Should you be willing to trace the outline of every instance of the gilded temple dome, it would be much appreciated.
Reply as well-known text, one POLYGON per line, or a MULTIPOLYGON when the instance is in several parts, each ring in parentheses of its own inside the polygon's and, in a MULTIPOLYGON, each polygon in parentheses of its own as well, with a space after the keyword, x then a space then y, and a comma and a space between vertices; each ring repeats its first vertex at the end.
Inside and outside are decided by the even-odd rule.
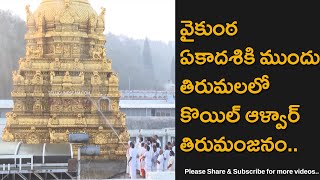
POLYGON ((42 0, 41 4, 40 5, 36 11, 34 12, 33 17, 38 20, 35 22, 43 22, 43 20, 46 24, 67 23, 78 23, 81 25, 88 25, 93 18, 93 22, 96 18, 97 20, 97 14, 88 1, 89 0, 42 0))

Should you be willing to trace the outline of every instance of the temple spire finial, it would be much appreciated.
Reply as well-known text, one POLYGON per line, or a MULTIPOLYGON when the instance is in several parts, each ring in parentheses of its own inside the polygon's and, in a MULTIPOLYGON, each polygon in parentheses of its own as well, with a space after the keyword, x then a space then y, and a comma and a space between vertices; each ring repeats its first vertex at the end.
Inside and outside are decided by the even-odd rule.
POLYGON ((105 16, 106 8, 102 7, 101 7, 101 11, 100 15, 99 15, 103 22, 103 24, 105 20, 105 16))
POLYGON ((28 3, 25 7, 26 15, 27 15, 27 19, 28 21, 28 17, 32 14, 30 10, 30 6, 28 3))
POLYGON ((72 0, 64 0, 65 2, 65 6, 68 7, 70 6, 71 2, 70 1, 72 0))

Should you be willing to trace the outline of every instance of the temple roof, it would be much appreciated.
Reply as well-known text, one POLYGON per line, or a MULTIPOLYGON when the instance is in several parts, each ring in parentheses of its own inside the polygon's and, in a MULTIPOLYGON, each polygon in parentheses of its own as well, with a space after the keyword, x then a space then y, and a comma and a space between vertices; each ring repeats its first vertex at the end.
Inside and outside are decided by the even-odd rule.
MULTIPOLYGON (((120 108, 175 108, 175 102, 171 102, 166 100, 120 100, 119 104, 120 108)), ((13 108, 13 100, 0 100, 0 109, 8 109, 13 108)))
POLYGON ((175 108, 175 104, 174 102, 172 103, 165 100, 120 100, 120 105, 119 103, 120 108, 175 108))
POLYGON ((8 109, 13 108, 13 100, 0 100, 0 109, 8 109))
POLYGON ((97 14, 95 10, 93 9, 88 1, 89 0, 42 0, 41 4, 40 5, 36 10, 33 15, 33 18, 34 16, 36 22, 39 23, 41 17, 44 16, 44 19, 46 23, 53 23, 62 21, 70 21, 70 23, 77 22, 81 24, 87 25, 90 18, 92 17, 97 18, 97 14))

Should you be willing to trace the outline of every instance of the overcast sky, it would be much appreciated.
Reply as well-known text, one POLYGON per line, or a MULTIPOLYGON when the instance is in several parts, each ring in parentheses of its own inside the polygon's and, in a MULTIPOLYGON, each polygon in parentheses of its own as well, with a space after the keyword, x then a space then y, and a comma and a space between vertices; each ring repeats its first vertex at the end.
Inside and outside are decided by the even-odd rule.
MULTIPOLYGON (((158 40, 167 42, 175 40, 175 0, 88 0, 94 8, 99 14, 102 6, 106 8, 106 32, 110 32, 117 35, 124 35, 136 39, 143 39, 147 37, 152 40, 158 40)), ((0 9, 9 10, 18 15, 25 20, 25 5, 30 4, 32 12, 37 8, 41 1, 42 0, 0 0, 0 9)))

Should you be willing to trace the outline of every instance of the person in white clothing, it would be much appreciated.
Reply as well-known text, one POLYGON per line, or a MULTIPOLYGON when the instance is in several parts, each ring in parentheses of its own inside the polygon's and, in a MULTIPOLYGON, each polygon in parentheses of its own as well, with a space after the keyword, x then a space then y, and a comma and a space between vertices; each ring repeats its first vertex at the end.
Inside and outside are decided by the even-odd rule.
POLYGON ((169 158, 170 158, 170 151, 168 145, 165 145, 165 150, 163 154, 164 154, 164 170, 167 170, 169 158))
POLYGON ((156 171, 157 164, 157 160, 159 153, 158 155, 156 145, 153 145, 153 150, 151 151, 152 155, 152 169, 150 170, 155 171, 156 171))
POLYGON ((152 168, 152 154, 149 146, 148 145, 144 146, 146 147, 146 150, 143 156, 144 161, 145 163, 144 165, 145 175, 149 172, 151 172, 152 168))
POLYGON ((130 175, 131 179, 136 179, 136 172, 137 166, 136 168, 137 164, 137 151, 134 145, 135 144, 131 142, 130 145, 131 149, 130 147, 129 152, 130 159, 129 157, 128 163, 130 167, 130 175))
POLYGON ((173 141, 172 144, 172 150, 175 154, 175 141, 173 141))
POLYGON ((157 161, 157 171, 159 172, 163 171, 163 167, 164 163, 163 165, 164 161, 164 157, 163 150, 161 149, 158 156, 157 161))
POLYGON ((170 151, 170 158, 168 162, 168 167, 166 168, 170 171, 174 171, 175 169, 175 159, 174 152, 172 151, 170 151))
POLYGON ((141 177, 145 177, 145 168, 144 170, 145 165, 145 161, 143 157, 143 155, 144 155, 146 151, 145 147, 145 143, 143 141, 141 144, 140 152, 139 150, 139 154, 140 168, 139 166, 140 170, 140 173, 141 177))
POLYGON ((161 143, 160 140, 159 140, 157 135, 155 135, 154 138, 157 144, 158 143, 159 143, 159 147, 161 147, 161 143))
MULTIPOLYGON (((138 155, 141 149, 141 144, 143 140, 142 136, 141 138, 140 136, 139 139, 135 145, 135 148, 137 149, 138 155)), ((141 160, 137 159, 137 171, 140 171, 140 161, 141 160)))

